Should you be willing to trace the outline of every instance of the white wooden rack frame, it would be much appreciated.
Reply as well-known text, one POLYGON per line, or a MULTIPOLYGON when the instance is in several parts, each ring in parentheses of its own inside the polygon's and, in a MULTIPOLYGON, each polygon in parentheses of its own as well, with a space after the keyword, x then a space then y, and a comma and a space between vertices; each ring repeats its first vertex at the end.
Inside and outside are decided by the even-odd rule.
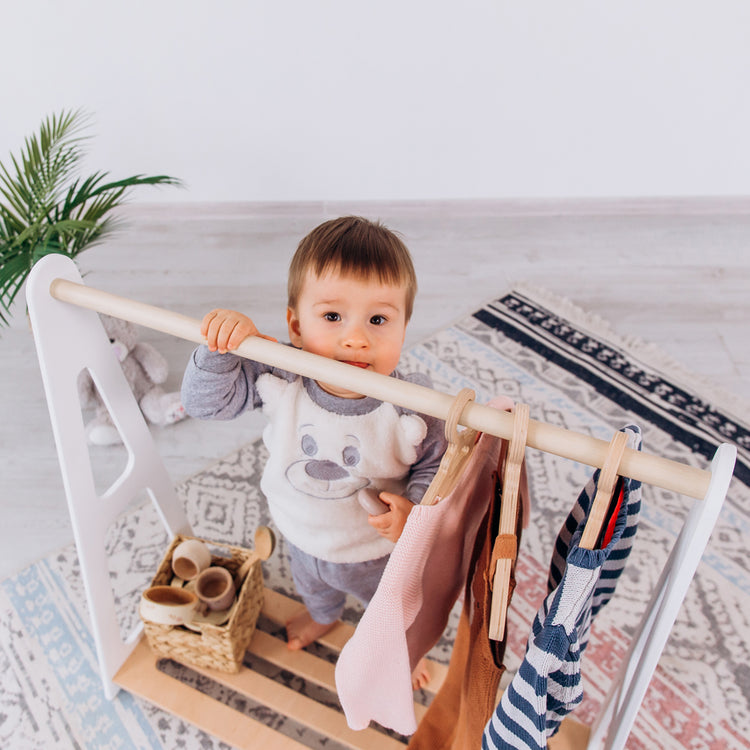
MULTIPOLYGON (((61 255, 49 255, 34 266, 27 285, 27 301, 89 606, 104 692, 111 699, 121 687, 181 716, 233 746, 249 748, 302 748, 298 742, 186 686, 160 671, 138 628, 125 640, 120 636, 104 543, 107 528, 143 491, 147 491, 169 535, 192 533, 187 518, 118 362, 111 356, 108 340, 97 313, 103 313, 197 343, 204 343, 198 320, 84 286, 73 260, 61 255), (95 488, 76 383, 80 371, 88 368, 122 438, 128 454, 126 469, 102 495, 95 488)), ((624 452, 618 473, 698 500, 689 512, 638 629, 598 717, 592 728, 567 720, 549 748, 621 749, 624 744, 724 501, 734 468, 737 448, 730 444, 720 445, 708 471, 631 449, 624 452)), ((446 420, 454 397, 425 387, 358 369, 257 337, 246 340, 236 352, 240 355, 446 420)), ((211 678, 309 726, 348 748, 403 748, 404 744, 371 728, 358 733, 348 729, 341 714, 243 667, 237 676, 201 669, 211 678)), ((526 446, 596 467, 603 467, 610 443, 533 420, 529 422, 526 446)), ((333 691, 333 667, 305 652, 288 652, 282 641, 257 631, 250 650, 333 691)), ((508 439, 513 435, 513 416, 472 402, 461 412, 460 425, 508 439)), ((295 603, 267 589, 264 615, 283 624, 295 603)), ((352 629, 338 627, 322 639, 331 649, 340 650, 352 629)), ((434 664, 433 690, 440 686, 445 669, 434 664)))

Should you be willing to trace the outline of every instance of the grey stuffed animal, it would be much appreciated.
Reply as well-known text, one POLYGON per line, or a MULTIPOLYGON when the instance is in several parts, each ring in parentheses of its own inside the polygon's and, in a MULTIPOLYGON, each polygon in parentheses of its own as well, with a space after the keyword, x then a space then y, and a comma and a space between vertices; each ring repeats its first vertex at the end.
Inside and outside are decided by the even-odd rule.
MULTIPOLYGON (((113 355, 117 357, 143 414, 150 423, 161 426, 172 424, 187 417, 178 392, 165 392, 161 386, 167 378, 168 366, 166 359, 151 344, 139 342, 136 327, 129 322, 102 314, 102 321, 111 343, 113 355)), ((88 370, 84 370, 78 378, 78 392, 83 408, 95 408, 95 416, 86 426, 86 432, 89 442, 95 445, 114 445, 122 442, 121 435, 114 425, 88 370)))

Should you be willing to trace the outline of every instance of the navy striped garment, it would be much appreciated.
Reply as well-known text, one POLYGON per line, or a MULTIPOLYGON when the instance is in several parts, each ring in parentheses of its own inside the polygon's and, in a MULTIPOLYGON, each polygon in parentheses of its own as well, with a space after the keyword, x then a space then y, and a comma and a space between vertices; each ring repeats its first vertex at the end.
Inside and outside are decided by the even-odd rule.
MULTIPOLYGON (((598 469, 584 488, 558 536, 552 558, 548 584, 549 593, 535 617, 524 660, 483 732, 482 750, 546 750, 548 738, 556 733, 562 720, 582 700, 583 692, 579 662, 587 645, 592 618, 611 598, 630 551, 637 528, 641 502, 641 482, 627 478, 622 480, 623 498, 611 538, 602 549, 586 550, 578 546, 596 490, 600 473, 598 469)), ((641 432, 637 426, 629 425, 622 430, 628 435, 627 447, 641 450, 641 432)))

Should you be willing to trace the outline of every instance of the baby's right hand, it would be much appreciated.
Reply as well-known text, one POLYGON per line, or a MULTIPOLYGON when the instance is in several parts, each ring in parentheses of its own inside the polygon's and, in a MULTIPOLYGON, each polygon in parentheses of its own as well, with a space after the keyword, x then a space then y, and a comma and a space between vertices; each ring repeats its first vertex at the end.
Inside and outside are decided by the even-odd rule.
POLYGON ((250 336, 258 336, 275 342, 274 338, 260 334, 255 325, 249 317, 237 311, 221 309, 215 309, 208 313, 203 319, 201 326, 201 335, 205 336, 209 350, 213 352, 217 351, 222 354, 237 348, 244 339, 250 336))

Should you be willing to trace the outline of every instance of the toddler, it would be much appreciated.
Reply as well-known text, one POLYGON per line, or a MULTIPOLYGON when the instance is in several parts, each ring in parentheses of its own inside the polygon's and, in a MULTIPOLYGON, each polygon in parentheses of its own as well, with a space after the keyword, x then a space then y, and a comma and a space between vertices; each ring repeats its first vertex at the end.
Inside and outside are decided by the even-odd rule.
MULTIPOLYGON (((438 468, 446 446, 443 421, 231 354, 247 336, 261 335, 249 317, 231 310, 213 310, 204 317, 201 331, 208 343, 194 350, 183 379, 182 398, 187 412, 197 418, 231 419, 247 409, 260 408, 269 420, 262 436, 270 454, 261 483, 274 522, 287 543, 294 583, 306 609, 287 623, 288 648, 301 649, 332 628, 341 615, 347 594, 352 594, 366 606, 373 595, 395 541, 399 538, 413 504, 419 502, 438 468), (370 516, 359 501, 366 489, 376 489, 388 512, 370 516)), ((289 339, 294 347, 378 373, 430 386, 428 377, 417 374, 406 376, 396 370, 416 292, 416 277, 409 252, 399 237, 382 225, 359 217, 344 217, 322 223, 301 241, 289 269, 287 319, 289 339)))

